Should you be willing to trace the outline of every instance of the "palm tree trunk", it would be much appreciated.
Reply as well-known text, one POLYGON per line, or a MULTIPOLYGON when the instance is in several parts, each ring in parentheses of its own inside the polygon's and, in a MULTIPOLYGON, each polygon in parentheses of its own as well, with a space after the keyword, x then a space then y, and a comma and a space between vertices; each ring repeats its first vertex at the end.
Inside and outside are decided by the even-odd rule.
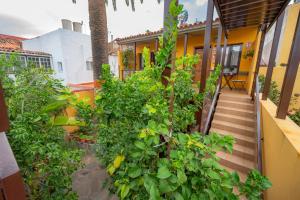
POLYGON ((98 80, 100 78, 102 70, 102 64, 107 64, 108 62, 108 38, 107 23, 106 8, 105 1, 103 0, 88 0, 89 4, 89 15, 91 35, 92 48, 93 64, 93 72, 94 80, 98 80))

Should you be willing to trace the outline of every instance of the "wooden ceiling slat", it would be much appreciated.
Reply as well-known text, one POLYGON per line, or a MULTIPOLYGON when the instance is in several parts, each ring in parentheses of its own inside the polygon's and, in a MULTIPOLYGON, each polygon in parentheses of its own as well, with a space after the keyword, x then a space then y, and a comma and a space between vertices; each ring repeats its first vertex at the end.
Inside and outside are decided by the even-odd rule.
POLYGON ((241 17, 247 16, 251 16, 266 15, 272 15, 270 14, 274 15, 272 14, 276 15, 278 12, 278 10, 273 10, 275 11, 266 11, 268 12, 257 11, 248 13, 244 13, 236 15, 235 15, 224 17, 224 20, 231 19, 235 19, 241 17))
POLYGON ((268 6, 268 7, 280 4, 282 4, 282 1, 269 2, 258 0, 259 1, 254 1, 247 3, 239 4, 235 6, 231 5, 228 6, 228 7, 221 9, 224 11, 232 10, 237 9, 241 9, 245 7, 247 8, 251 8, 253 6, 261 6, 265 7, 268 6))
POLYGON ((226 23, 234 21, 242 21, 240 20, 246 21, 259 20, 257 19, 264 20, 262 19, 267 20, 265 19, 270 20, 272 20, 276 15, 274 14, 272 15, 266 15, 268 16, 263 15, 259 15, 247 17, 247 16, 243 18, 244 17, 240 17, 233 19, 225 19, 224 22, 226 23))
POLYGON ((268 28, 275 22, 277 18, 280 14, 286 7, 291 0, 215 0, 216 8, 220 18, 221 23, 222 23, 226 30, 224 31, 234 28, 249 26, 259 26, 263 24, 269 24, 268 28))
POLYGON ((274 6, 265 8, 267 7, 265 6, 259 6, 257 7, 252 7, 245 9, 237 9, 239 10, 229 12, 223 11, 223 13, 222 13, 224 17, 228 15, 236 15, 238 13, 246 13, 250 11, 257 10, 261 10, 261 12, 265 11, 274 10, 278 10, 282 7, 280 6, 274 6))

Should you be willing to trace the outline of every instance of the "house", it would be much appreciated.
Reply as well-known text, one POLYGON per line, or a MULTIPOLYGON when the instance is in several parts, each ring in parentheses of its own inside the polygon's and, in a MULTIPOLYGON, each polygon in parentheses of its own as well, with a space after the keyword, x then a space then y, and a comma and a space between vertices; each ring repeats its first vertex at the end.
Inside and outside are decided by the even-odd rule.
POLYGON ((29 62, 34 64, 38 67, 52 68, 52 58, 51 54, 39 51, 32 51, 23 49, 22 43, 24 41, 28 39, 19 37, 16 36, 6 35, 0 34, 0 55, 4 55, 8 57, 12 54, 18 55, 17 56, 20 61, 22 66, 26 66, 29 62))
POLYGON ((56 78, 60 79, 66 84, 79 84, 84 83, 93 82, 92 59, 91 40, 90 36, 82 33, 81 30, 81 24, 76 22, 72 22, 68 20, 62 20, 63 27, 53 31, 37 37, 23 41, 23 48, 34 51, 42 51, 48 53, 52 55, 53 63, 52 69, 55 71, 56 78))
MULTIPOLYGON (((225 69, 231 71, 239 72, 239 77, 237 78, 245 81, 242 87, 250 88, 250 85, 248 81, 248 75, 252 61, 252 57, 243 58, 246 52, 255 48, 255 44, 257 40, 257 27, 243 27, 230 31, 231 36, 228 40, 227 49, 227 56, 225 62, 225 69), (233 66, 233 70, 229 68, 233 66)), ((121 50, 119 56, 120 66, 120 78, 123 79, 129 71, 137 71, 143 69, 143 65, 142 52, 144 47, 148 47, 151 52, 151 59, 153 62, 155 58, 154 53, 159 49, 158 38, 162 35, 162 30, 154 32, 146 32, 145 34, 141 34, 119 39, 117 41, 121 47, 121 49, 132 49, 134 56, 131 69, 127 69, 122 62, 122 52, 121 50)), ((197 53, 200 57, 200 61, 194 70, 194 81, 200 81, 201 73, 201 61, 203 56, 204 38, 204 33, 206 25, 205 22, 197 22, 193 24, 187 24, 179 26, 179 36, 177 42, 177 47, 176 56, 179 57, 188 54, 192 55, 197 53)), ((219 21, 215 20, 213 23, 213 27, 211 41, 210 60, 212 61, 210 69, 213 69, 215 64, 216 50, 217 41, 216 40, 218 32, 219 21)))

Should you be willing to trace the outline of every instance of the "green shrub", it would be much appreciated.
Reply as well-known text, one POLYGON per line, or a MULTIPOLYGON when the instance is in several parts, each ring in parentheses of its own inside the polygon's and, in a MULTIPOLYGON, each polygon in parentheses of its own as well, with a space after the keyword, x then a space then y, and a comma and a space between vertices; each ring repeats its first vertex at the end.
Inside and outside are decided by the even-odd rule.
MULTIPOLYGON (((245 183, 241 183, 237 173, 230 173, 220 166, 216 152, 222 150, 232 152, 234 140, 230 135, 223 137, 215 133, 205 136, 197 132, 190 132, 188 127, 195 124, 195 112, 201 108, 204 96, 211 93, 216 83, 220 73, 220 65, 207 81, 206 94, 198 94, 199 88, 194 89, 191 70, 198 61, 198 57, 192 56, 182 57, 175 62, 173 51, 175 47, 178 32, 177 23, 173 21, 163 37, 164 46, 156 55, 156 65, 151 65, 149 61, 149 50, 144 48, 145 67, 143 71, 136 73, 128 78, 123 82, 114 78, 110 73, 109 66, 103 66, 103 77, 105 81, 96 101, 96 105, 100 126, 97 144, 98 156, 105 165, 113 180, 111 187, 112 191, 118 194, 120 199, 137 200, 143 200, 148 199, 153 200, 166 199, 170 200, 223 199, 238 199, 242 194, 251 199, 260 199, 261 191, 269 188, 271 184, 266 177, 261 176, 256 170, 252 171, 245 183), (167 66, 171 67, 171 77, 167 78, 169 83, 166 87, 161 80, 162 73, 167 66), (233 187, 239 188, 240 194, 233 193, 233 187)), ((173 17, 177 16, 182 11, 182 6, 176 6, 175 1, 172 1, 170 12, 173 17)))
POLYGON ((0 78, 3 83, 7 105, 9 110, 10 129, 7 135, 19 166, 29 193, 30 199, 37 200, 41 199, 46 200, 77 199, 76 194, 71 191, 71 175, 80 167, 81 151, 74 148, 71 145, 64 142, 64 137, 65 133, 62 127, 53 125, 59 122, 65 121, 65 118, 56 116, 66 106, 63 104, 58 104, 57 98, 65 95, 65 89, 58 80, 54 79, 52 72, 41 68, 27 67, 29 68, 21 68, 15 65, 15 78, 10 78, 7 73, 7 69, 9 61, 3 59, 0 65, 0 78))

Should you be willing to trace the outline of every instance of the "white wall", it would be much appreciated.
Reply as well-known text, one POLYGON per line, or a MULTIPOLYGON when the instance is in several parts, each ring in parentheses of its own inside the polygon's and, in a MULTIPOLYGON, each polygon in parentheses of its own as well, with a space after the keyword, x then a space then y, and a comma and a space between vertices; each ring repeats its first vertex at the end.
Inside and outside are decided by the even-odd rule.
POLYGON ((52 67, 56 73, 56 77, 63 80, 65 84, 73 83, 74 84, 89 82, 93 82, 93 75, 92 70, 87 70, 86 65, 86 61, 91 61, 92 56, 91 47, 91 43, 90 36, 68 30, 60 29, 54 31, 38 37, 28 40, 23 41, 23 48, 27 50, 40 51, 52 54, 53 59, 53 63, 52 67), (63 72, 58 72, 58 62, 62 62, 63 72))
POLYGON ((116 55, 109 55, 109 61, 110 69, 112 73, 112 75, 113 73, 115 77, 119 77, 119 73, 118 60, 118 56, 116 55))

